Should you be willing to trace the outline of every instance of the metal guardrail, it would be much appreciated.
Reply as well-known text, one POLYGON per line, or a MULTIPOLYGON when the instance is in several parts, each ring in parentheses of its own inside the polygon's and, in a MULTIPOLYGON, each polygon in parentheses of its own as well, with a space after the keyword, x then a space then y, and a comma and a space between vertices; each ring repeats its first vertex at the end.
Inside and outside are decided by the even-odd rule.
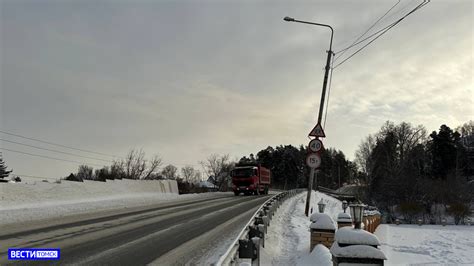
POLYGON ((219 266, 236 265, 240 259, 249 259, 252 261, 252 265, 259 265, 260 263, 259 257, 260 247, 265 248, 265 234, 267 233, 267 229, 274 214, 283 201, 301 192, 306 191, 306 189, 295 189, 288 191, 282 192, 267 200, 255 213, 239 234, 225 253, 219 259, 215 265, 219 266))

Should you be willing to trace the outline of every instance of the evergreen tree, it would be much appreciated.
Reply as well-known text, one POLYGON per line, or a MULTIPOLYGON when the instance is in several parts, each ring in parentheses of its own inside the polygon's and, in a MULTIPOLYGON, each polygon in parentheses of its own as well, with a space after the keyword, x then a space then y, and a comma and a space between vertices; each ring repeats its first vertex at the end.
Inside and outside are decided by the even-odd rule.
POLYGON ((3 160, 1 152, 0 155, 0 178, 3 179, 6 177, 8 177, 11 172, 13 172, 11 171, 13 170, 7 171, 7 166, 6 166, 4 161, 3 160))
POLYGON ((438 134, 435 130, 429 135, 432 139, 429 143, 429 149, 431 157, 431 161, 432 175, 436 178, 446 179, 449 174, 453 174, 456 168, 457 159, 457 151, 458 153, 457 143, 460 138, 460 134, 454 131, 446 125, 442 125, 439 130, 438 134))

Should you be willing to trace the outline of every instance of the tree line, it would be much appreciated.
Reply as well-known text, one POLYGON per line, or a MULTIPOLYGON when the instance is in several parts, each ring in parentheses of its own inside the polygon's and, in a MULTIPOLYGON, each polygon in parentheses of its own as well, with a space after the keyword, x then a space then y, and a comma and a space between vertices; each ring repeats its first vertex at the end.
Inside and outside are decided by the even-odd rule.
POLYGON ((428 135, 427 131, 423 125, 414 126, 405 122, 398 124, 391 122, 386 122, 377 133, 367 136, 361 143, 354 159, 362 173, 360 182, 366 189, 366 201, 377 206, 386 212, 390 218, 394 212, 402 213, 409 223, 421 217, 434 222, 441 219, 441 214, 445 209, 454 216, 456 224, 469 214, 470 205, 474 198, 474 185, 471 179, 474 175, 472 161, 473 152, 472 148, 474 127, 474 123, 470 121, 454 130, 446 125, 441 125, 438 131, 434 131, 428 135), (443 210, 439 209, 440 205, 443 210))

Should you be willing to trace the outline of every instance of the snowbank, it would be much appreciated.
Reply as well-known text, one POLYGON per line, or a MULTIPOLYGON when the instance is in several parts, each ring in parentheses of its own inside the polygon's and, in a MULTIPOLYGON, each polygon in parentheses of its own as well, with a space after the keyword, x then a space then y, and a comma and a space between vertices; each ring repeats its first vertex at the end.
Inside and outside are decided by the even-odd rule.
POLYGON ((370 233, 364 230, 358 229, 354 229, 351 227, 344 227, 339 229, 335 235, 335 241, 341 244, 355 244, 364 245, 379 246, 380 244, 379 240, 376 235, 370 233))
MULTIPOLYGON (((327 214, 323 213, 319 213, 319 216, 311 223, 310 228, 313 229, 317 229, 330 230, 335 231, 337 227, 336 226, 334 222, 327 214)), ((314 217, 312 216, 311 216, 312 218, 314 217)))
POLYGON ((1 196, 0 205, 0 224, 7 224, 25 221, 38 220, 55 217, 101 210, 139 206, 171 199, 177 199, 179 195, 176 181, 168 180, 149 180, 145 181, 127 180, 110 180, 106 182, 87 181, 81 182, 65 181, 63 180, 59 183, 40 182, 12 183, 0 183, 1 196))
POLYGON ((3 183, 0 185, 2 191, 0 205, 0 209, 15 208, 20 208, 24 205, 41 205, 59 202, 63 203, 68 202, 86 201, 101 198, 105 198, 117 196, 128 196, 139 193, 170 193, 177 194, 178 190, 176 181, 168 180, 127 180, 109 180, 106 182, 88 181, 80 182, 66 181, 62 180, 60 183, 40 182, 16 183, 3 183))
POLYGON ((374 247, 366 245, 353 245, 342 247, 340 247, 336 241, 332 246, 330 251, 335 257, 356 258, 363 258, 380 259, 385 260, 387 259, 384 253, 380 250, 374 247))
POLYGON ((319 244, 314 247, 314 248, 312 252, 308 255, 303 256, 298 260, 296 265, 306 266, 310 265, 327 266, 331 266, 333 265, 332 260, 332 256, 329 250, 324 245, 320 244, 319 244))

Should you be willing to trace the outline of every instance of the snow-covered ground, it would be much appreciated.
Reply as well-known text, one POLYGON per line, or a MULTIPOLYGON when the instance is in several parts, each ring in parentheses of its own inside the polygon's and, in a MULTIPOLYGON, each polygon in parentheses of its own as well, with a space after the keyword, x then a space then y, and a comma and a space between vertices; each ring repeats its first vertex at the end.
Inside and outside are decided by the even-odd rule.
MULTIPOLYGON (((307 265, 307 261, 314 261, 313 256, 322 256, 325 252, 322 246, 310 255, 309 251, 310 247, 310 236, 309 227, 311 223, 309 219, 304 213, 306 197, 306 193, 301 193, 283 202, 271 222, 268 231, 265 248, 261 250, 262 259, 261 260, 262 265, 307 265)), ((323 193, 313 192, 310 205, 313 209, 313 213, 317 211, 317 204, 322 198, 326 206, 325 213, 329 215, 333 220, 337 220, 338 213, 342 212, 342 205, 340 201, 323 193)))
POLYGON ((0 225, 11 224, 21 222, 47 219, 75 214, 81 214, 99 211, 128 208, 169 201, 185 200, 195 198, 210 197, 212 193, 182 195, 178 195, 176 182, 167 180, 140 181, 130 180, 110 180, 106 182, 97 182, 91 181, 81 182, 63 181, 61 183, 30 181, 18 183, 0 183, 0 225))
MULTIPOLYGON (((383 224, 377 228, 375 234, 379 239, 381 244, 380 248, 385 254, 388 259, 385 265, 467 265, 474 265, 474 227, 449 225, 444 227, 440 225, 402 225, 398 226, 383 224)), ((266 247, 261 249, 262 265, 306 265, 310 262, 318 261, 319 265, 324 265, 321 261, 327 260, 327 249, 320 245, 311 255, 309 251, 310 245, 309 219, 304 213, 306 193, 302 193, 289 199, 282 204, 271 222, 265 242, 266 247)), ((317 204, 321 197, 326 204, 325 213, 336 221, 338 213, 342 212, 341 204, 339 200, 318 192, 312 192, 311 205, 313 212, 317 212, 317 204)))
POLYGON ((381 248, 385 253, 388 258, 386 265, 406 265, 427 264, 458 265, 462 264, 466 265, 474 265, 474 226, 450 225, 445 226, 437 225, 425 225, 421 226, 415 225, 403 225, 381 224, 375 232, 382 244, 381 248))

